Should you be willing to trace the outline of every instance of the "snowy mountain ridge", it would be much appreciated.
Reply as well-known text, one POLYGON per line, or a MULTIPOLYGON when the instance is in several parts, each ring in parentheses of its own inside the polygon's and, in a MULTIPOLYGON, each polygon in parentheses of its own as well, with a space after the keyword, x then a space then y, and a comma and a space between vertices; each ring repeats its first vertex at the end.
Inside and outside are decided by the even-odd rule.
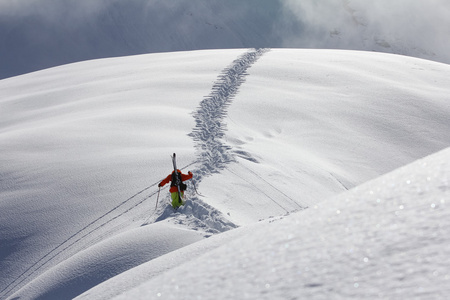
POLYGON ((431 283, 434 275, 441 279, 422 290, 412 290, 408 296, 419 299, 424 291, 437 298, 445 295, 446 273, 433 261, 427 268, 428 257, 435 256, 443 266, 447 266, 448 243, 439 230, 436 239, 421 239, 422 235, 446 226, 445 200, 448 194, 448 150, 396 173, 335 198, 330 198, 399 167, 448 147, 449 135, 449 66, 444 64, 396 55, 353 51, 278 49, 269 50, 235 49, 166 53, 97 60, 62 66, 0 81, 3 97, 0 101, 1 200, 0 204, 1 258, 0 297, 42 299, 110 299, 123 293, 126 298, 170 297, 193 298, 211 293, 219 298, 244 290, 250 298, 279 297, 339 295, 357 298, 366 290, 368 298, 394 295, 398 289, 422 278, 431 283), (156 211, 157 183, 171 171, 170 156, 175 151, 183 170, 194 170, 196 187, 203 196, 196 195, 190 182, 187 205, 177 212, 170 211, 168 189, 162 189, 156 211), (415 264, 403 258, 403 234, 415 227, 419 228, 408 249, 425 243, 422 260, 415 251, 415 264), (409 216, 398 229, 396 211, 420 215, 420 208, 431 200, 439 210, 433 210, 417 223, 409 216), (377 206, 377 197, 361 202, 359 191, 376 193, 384 205, 377 206), (370 243, 371 252, 341 246, 344 241, 358 245, 370 243), (359 253, 354 265, 352 255, 344 255, 336 262, 336 253, 359 253), (405 277, 400 274, 418 269, 417 277, 405 277), (375 264, 387 250, 387 264, 375 264), (414 204, 410 211, 402 197, 411 198, 414 204), (397 269, 389 273, 384 267, 393 263, 397 269), (320 252, 327 240, 330 253, 320 252), (365 258, 375 263, 365 270, 365 258), (325 257, 326 265, 316 260, 325 257))

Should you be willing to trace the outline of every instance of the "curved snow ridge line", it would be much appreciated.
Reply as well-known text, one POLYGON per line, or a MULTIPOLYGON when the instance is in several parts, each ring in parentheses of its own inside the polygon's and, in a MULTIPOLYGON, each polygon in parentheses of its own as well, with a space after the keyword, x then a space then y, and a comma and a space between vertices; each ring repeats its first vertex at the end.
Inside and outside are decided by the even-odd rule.
POLYGON ((217 82, 213 85, 211 94, 201 101, 199 109, 194 114, 196 125, 191 135, 196 143, 196 147, 200 150, 198 162, 202 165, 196 173, 195 181, 200 181, 204 177, 223 169, 225 165, 231 162, 235 161, 234 155, 230 152, 231 148, 222 142, 226 126, 223 121, 227 114, 227 108, 231 103, 231 101, 237 93, 240 86, 245 80, 246 72, 262 55, 271 49, 264 48, 250 50, 239 57, 228 67, 222 71, 217 82))

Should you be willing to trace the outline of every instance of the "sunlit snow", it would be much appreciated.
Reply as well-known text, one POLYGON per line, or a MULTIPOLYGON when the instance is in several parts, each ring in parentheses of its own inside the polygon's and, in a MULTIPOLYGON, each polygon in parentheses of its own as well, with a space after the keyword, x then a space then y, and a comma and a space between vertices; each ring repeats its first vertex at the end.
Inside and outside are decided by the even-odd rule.
POLYGON ((157 54, 99 60, 68 65, 0 81, 2 94, 0 139, 1 161, 1 297, 32 299, 109 299, 123 293, 124 299, 167 297, 191 299, 199 296, 221 298, 289 298, 309 295, 313 298, 341 297, 366 298, 408 296, 415 299, 429 294, 438 299, 446 294, 449 243, 444 233, 448 222, 445 208, 448 196, 448 150, 385 176, 379 176, 448 147, 450 137, 449 122, 450 68, 444 64, 402 56, 355 51, 266 49, 257 60, 246 60, 254 49, 238 49, 157 54), (180 169, 194 171, 196 187, 190 181, 187 205, 175 213, 170 207, 168 190, 162 188, 157 208, 158 182, 172 170, 170 155, 177 152, 180 169), (237 71, 231 71, 236 64, 245 66, 234 93, 217 93, 237 71), (215 94, 227 99, 221 112, 203 107, 215 94), (217 117, 206 118, 204 127, 198 126, 199 115, 217 113, 217 117), (214 168, 209 159, 222 159, 220 168, 214 168), (205 144, 200 135, 217 142, 205 144), (211 133, 219 125, 221 137, 211 133))

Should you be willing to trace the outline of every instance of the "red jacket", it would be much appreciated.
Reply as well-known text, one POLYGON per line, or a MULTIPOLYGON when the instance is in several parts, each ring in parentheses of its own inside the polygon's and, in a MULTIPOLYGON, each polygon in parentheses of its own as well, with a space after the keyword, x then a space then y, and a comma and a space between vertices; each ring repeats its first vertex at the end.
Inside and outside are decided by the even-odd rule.
MULTIPOLYGON (((181 177, 182 181, 188 180, 192 178, 193 176, 193 174, 189 171, 187 175, 182 173, 181 172, 180 170, 176 170, 181 173, 181 177)), ((172 180, 172 174, 176 171, 174 171, 164 179, 159 185, 161 187, 168 183, 172 180)), ((169 191, 171 192, 169 193, 178 192, 178 190, 177 186, 172 186, 169 191)))

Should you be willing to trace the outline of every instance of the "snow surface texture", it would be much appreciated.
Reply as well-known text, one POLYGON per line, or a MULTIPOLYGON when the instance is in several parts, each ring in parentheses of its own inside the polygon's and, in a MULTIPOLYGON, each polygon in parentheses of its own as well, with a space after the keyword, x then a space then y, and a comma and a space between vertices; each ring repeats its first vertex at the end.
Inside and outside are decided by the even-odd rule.
POLYGON ((448 232, 450 221, 449 201, 450 197, 450 148, 437 154, 409 165, 328 200, 320 202, 310 209, 294 214, 276 222, 265 222, 251 232, 242 236, 161 275, 114 299, 345 299, 446 299, 450 292, 450 239, 448 232))
POLYGON ((252 47, 329 48, 376 51, 414 56, 449 63, 450 59, 449 49, 450 5, 448 0, 398 0, 394 3, 390 0, 367 1, 363 0, 329 0, 325 1, 307 0, 173 0, 169 1, 155 0, 135 0, 131 1, 109 0, 29 0, 25 1, 1 0, 0 5, 0 79, 71 62, 107 57, 159 52, 211 49, 248 48, 252 47))
MULTIPOLYGON (((322 236, 338 249, 347 232, 339 234, 327 227, 329 203, 335 203, 335 213, 347 204, 342 200, 323 200, 413 161, 447 147, 450 139, 449 65, 400 56, 366 52, 319 50, 252 50, 238 49, 171 53, 99 60, 69 65, 0 81, 0 152, 0 186, 0 269, 0 297, 31 299, 69 299, 78 295, 86 299, 109 299, 142 284, 137 296, 165 294, 166 285, 157 291, 151 285, 171 276, 169 282, 175 278, 183 278, 195 291, 187 289, 186 298, 195 298, 195 293, 206 295, 211 288, 206 284, 197 286, 198 277, 207 277, 216 287, 223 280, 221 272, 210 273, 200 262, 187 276, 183 263, 196 258, 208 264, 211 255, 217 252, 217 267, 235 259, 242 267, 242 258, 259 257, 257 244, 274 245, 280 232, 273 225, 308 220, 314 225, 293 232, 297 242, 289 254, 290 263, 305 260, 309 269, 314 267, 324 243, 318 236, 322 236), (196 186, 203 197, 196 194, 190 181, 187 205, 175 213, 170 209, 167 188, 162 189, 157 208, 158 182, 171 171, 170 156, 176 151, 180 168, 194 170, 196 186), (308 248, 301 248, 301 240, 310 241, 308 248), (220 158, 220 168, 208 162, 220 158), (284 222, 273 222, 291 214, 284 222), (209 102, 214 109, 205 109, 209 102), (322 221, 316 217, 323 212, 322 221)), ((265 255, 264 259, 276 261, 286 273, 263 275, 264 261, 251 260, 241 283, 226 281, 257 298, 267 295, 294 295, 282 285, 291 271, 289 265, 265 255), (255 291, 260 271, 264 289, 255 291)), ((325 278, 335 278, 332 267, 322 268, 313 281, 291 286, 299 295, 313 289, 317 299, 339 286, 339 281, 329 283, 325 278)), ((341 214, 349 220, 363 220, 372 217, 371 205, 361 201, 361 205, 341 214)), ((381 236, 379 247, 403 246, 402 236, 413 223, 408 219, 407 226, 399 227, 399 235, 381 236)), ((434 193, 444 209, 448 168, 443 165, 442 172, 429 184, 441 182, 434 193)), ((386 286, 396 271, 378 277, 373 289, 386 286)), ((340 262, 350 274, 360 274, 352 266, 351 256, 343 256, 340 262)), ((448 241, 427 240, 425 247, 448 249, 448 241)), ((399 257, 395 268, 406 274, 411 266, 399 257)), ((444 290, 431 287, 430 295, 438 299, 444 290)), ((362 230, 355 228, 355 244, 360 245, 362 230)), ((428 201, 425 194, 417 193, 417 202, 428 201)), ((443 266, 449 266, 443 253, 439 252, 443 266)), ((410 297, 419 297, 421 290, 411 291, 410 297)), ((223 274, 241 273, 229 267, 223 274)), ((390 190, 394 201, 401 196, 390 190)), ((388 289, 385 294, 395 293, 396 288, 388 289)), ((412 284, 404 279, 405 287, 412 284)))

